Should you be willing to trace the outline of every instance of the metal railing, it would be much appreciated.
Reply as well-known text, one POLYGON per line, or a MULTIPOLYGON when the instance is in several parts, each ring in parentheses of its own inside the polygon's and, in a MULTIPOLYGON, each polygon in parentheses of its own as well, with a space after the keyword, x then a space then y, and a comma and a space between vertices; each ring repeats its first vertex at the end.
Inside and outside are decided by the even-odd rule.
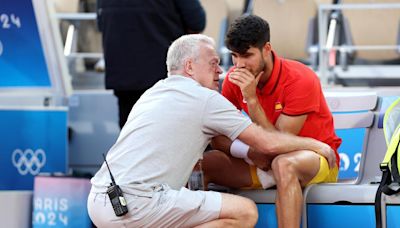
POLYGON ((77 28, 80 21, 89 21, 98 19, 96 13, 57 13, 56 18, 60 20, 66 20, 71 22, 71 26, 70 24, 67 31, 66 39, 64 47, 64 55, 68 58, 86 58, 99 59, 103 58, 103 52, 77 52, 77 35, 79 28, 77 28))
POLYGON ((334 45, 335 34, 338 17, 333 17, 329 18, 331 11, 352 10, 375 10, 382 9, 386 10, 393 9, 400 9, 400 3, 387 3, 375 4, 372 3, 368 4, 323 4, 319 5, 318 13, 319 15, 318 27, 319 33, 319 74, 322 85, 327 85, 333 81, 333 74, 329 70, 329 54, 333 51, 339 51, 340 53, 344 53, 359 50, 377 51, 386 50, 400 50, 400 45, 334 45))

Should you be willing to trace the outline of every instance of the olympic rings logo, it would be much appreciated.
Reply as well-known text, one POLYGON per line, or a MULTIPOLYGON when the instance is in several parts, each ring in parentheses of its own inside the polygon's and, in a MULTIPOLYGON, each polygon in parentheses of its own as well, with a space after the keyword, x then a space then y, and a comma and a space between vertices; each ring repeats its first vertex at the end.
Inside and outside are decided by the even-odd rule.
POLYGON ((41 149, 39 149, 34 152, 30 149, 23 151, 19 149, 16 149, 12 154, 12 161, 13 165, 17 168, 18 172, 22 175, 24 175, 28 174, 28 172, 32 175, 37 175, 40 171, 41 168, 45 165, 46 161, 46 156, 45 152, 41 149))

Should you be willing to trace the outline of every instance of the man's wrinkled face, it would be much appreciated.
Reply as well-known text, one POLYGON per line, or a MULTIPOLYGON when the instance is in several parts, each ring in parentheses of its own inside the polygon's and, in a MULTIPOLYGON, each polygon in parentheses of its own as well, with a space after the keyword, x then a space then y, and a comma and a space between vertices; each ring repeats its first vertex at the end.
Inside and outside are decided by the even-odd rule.
POLYGON ((193 63, 193 72, 194 70, 193 78, 197 81, 203 86, 210 89, 217 90, 218 92, 219 86, 219 75, 223 72, 219 64, 220 60, 218 55, 215 49, 212 45, 208 44, 202 43, 200 47, 200 52, 198 57, 193 63))

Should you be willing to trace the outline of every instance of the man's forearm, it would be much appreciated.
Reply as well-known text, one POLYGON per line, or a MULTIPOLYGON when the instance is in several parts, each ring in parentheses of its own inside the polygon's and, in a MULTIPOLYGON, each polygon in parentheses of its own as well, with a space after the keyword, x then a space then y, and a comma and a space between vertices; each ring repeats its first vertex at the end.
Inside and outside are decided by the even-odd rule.
POLYGON ((287 133, 283 133, 278 131, 267 131, 263 129, 260 126, 252 125, 247 129, 245 130, 244 134, 242 133, 239 137, 242 141, 249 145, 253 147, 258 151, 265 154, 273 155, 277 155, 294 151, 301 150, 310 150, 314 151, 318 153, 324 153, 326 149, 327 145, 314 139, 301 137, 292 135, 287 133))
POLYGON ((321 146, 319 142, 313 139, 300 137, 288 134, 289 133, 275 132, 268 132, 265 141, 270 146, 265 146, 264 151, 270 154, 276 155, 300 150, 307 150, 318 151, 321 146))
POLYGON ((270 138, 267 144, 271 145, 264 145, 264 149, 263 152, 269 154, 273 155, 277 155, 287 153, 294 151, 305 150, 313 151, 327 159, 330 168, 334 167, 336 163, 336 155, 330 146, 322 142, 312 138, 302 137, 291 135, 292 134, 277 132, 268 132, 266 137, 270 138))
POLYGON ((270 130, 276 130, 275 126, 270 122, 266 116, 266 115, 259 102, 257 97, 250 99, 247 101, 247 105, 249 113, 249 117, 251 118, 252 122, 257 124, 265 129, 270 130))
POLYGON ((280 133, 276 141, 277 142, 274 149, 271 150, 276 152, 275 153, 275 154, 279 154, 286 153, 294 151, 303 150, 310 150, 319 153, 324 145, 323 143, 314 139, 310 138, 296 136, 286 133, 280 133))

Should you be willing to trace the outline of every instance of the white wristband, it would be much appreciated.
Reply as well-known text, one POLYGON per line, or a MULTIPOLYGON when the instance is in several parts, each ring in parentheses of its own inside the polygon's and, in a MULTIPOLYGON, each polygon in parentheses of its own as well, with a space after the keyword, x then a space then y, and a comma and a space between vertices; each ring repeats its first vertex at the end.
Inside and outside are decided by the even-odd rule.
POLYGON ((230 152, 232 156, 237 158, 248 159, 248 157, 247 155, 249 150, 249 146, 244 143, 238 139, 237 139, 233 141, 230 148, 230 152))

